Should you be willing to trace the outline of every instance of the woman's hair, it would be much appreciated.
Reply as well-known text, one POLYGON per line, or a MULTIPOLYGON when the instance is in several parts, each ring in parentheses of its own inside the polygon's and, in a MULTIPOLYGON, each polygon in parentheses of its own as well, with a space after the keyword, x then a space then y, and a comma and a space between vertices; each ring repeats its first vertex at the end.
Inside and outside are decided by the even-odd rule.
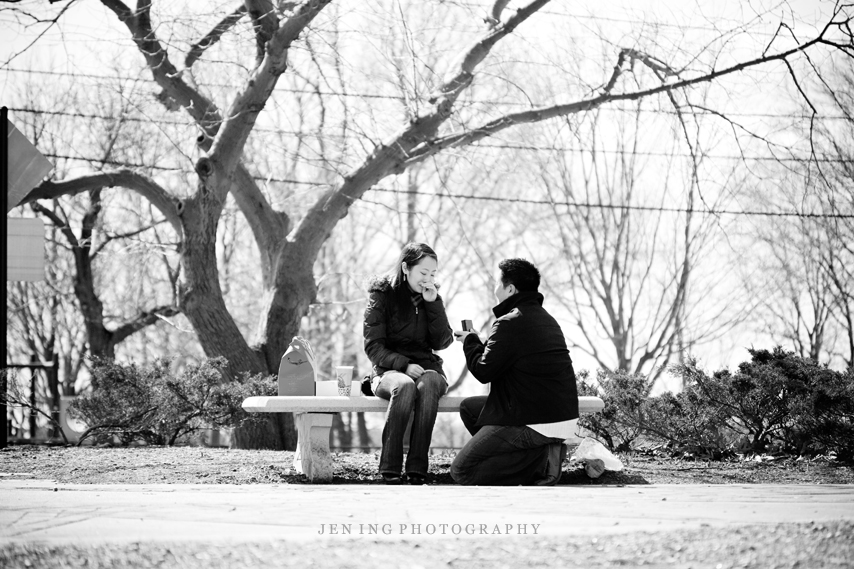
POLYGON ((423 258, 428 257, 433 258, 438 264, 438 258, 436 253, 429 245, 422 243, 411 242, 404 245, 394 268, 390 272, 392 289, 398 290, 404 281, 403 264, 405 263, 408 268, 411 268, 419 263, 423 258))

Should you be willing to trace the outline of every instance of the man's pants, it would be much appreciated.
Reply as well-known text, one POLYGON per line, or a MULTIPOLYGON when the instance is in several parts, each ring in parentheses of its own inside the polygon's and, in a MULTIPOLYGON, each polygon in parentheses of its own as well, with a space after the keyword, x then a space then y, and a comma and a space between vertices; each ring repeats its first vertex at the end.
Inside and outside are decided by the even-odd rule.
POLYGON ((486 395, 467 398, 461 403, 460 414, 464 424, 473 437, 458 453, 451 466, 451 476, 460 485, 530 485, 545 476, 548 468, 549 445, 562 442, 561 439, 545 436, 526 426, 500 426, 490 425, 479 427, 475 425, 486 401, 486 395))

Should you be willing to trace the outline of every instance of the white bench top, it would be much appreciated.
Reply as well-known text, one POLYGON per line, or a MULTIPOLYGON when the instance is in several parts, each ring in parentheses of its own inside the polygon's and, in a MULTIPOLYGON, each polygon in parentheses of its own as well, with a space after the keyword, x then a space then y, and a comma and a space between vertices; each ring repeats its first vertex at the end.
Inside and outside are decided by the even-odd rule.
MULTIPOLYGON (((242 408, 249 412, 279 412, 312 413, 365 412, 387 411, 388 401, 374 396, 369 397, 361 396, 352 397, 340 396, 258 396, 247 398, 242 404, 242 408)), ((579 398, 579 414, 590 414, 603 409, 604 405, 603 401, 597 397, 583 396, 579 398)), ((439 401, 439 412, 458 412, 461 402, 467 397, 461 396, 443 396, 439 401)))

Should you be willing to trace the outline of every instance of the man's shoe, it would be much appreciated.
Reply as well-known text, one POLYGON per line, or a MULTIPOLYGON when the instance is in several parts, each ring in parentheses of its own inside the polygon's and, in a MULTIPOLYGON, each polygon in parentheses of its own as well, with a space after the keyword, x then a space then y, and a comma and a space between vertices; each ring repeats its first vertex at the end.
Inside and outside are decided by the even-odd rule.
POLYGON ((567 445, 560 443, 548 444, 548 455, 546 469, 544 476, 534 482, 534 485, 541 486, 553 486, 557 484, 560 479, 562 472, 562 466, 567 454, 567 445))

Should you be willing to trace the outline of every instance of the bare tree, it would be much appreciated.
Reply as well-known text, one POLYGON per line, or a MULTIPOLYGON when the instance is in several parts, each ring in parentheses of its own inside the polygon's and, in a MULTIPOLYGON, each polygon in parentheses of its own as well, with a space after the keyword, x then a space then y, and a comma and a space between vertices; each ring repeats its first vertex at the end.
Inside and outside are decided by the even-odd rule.
POLYGON ((814 164, 821 174, 818 195, 822 204, 821 211, 827 216, 821 219, 826 242, 820 260, 826 276, 832 285, 834 309, 832 313, 844 339, 844 348, 838 352, 849 368, 854 368, 854 185, 854 149, 850 142, 854 129, 854 66, 846 60, 840 65, 841 71, 835 84, 824 82, 825 95, 832 100, 842 116, 835 126, 821 129, 823 148, 831 159, 830 170, 822 169, 821 161, 814 164))
MULTIPOLYGON (((774 338, 784 337, 802 357, 808 357, 816 361, 822 361, 835 344, 833 330, 834 297, 832 275, 824 266, 832 266, 835 255, 831 250, 821 220, 804 217, 771 219, 758 228, 758 237, 763 247, 756 246, 754 253, 759 260, 763 282, 754 293, 762 298, 761 311, 768 315, 765 321, 765 331, 774 338)), ((788 204, 796 208, 803 203, 804 193, 791 189, 796 182, 791 181, 788 188, 785 182, 779 186, 779 194, 786 195, 788 204)))
MULTIPOLYGON (((59 249, 67 249, 73 262, 73 290, 87 330, 87 353, 92 356, 114 358, 116 346, 138 331, 178 312, 175 303, 144 309, 125 318, 122 314, 122 308, 132 309, 138 304, 113 290, 119 280, 115 271, 118 264, 107 260, 118 241, 120 250, 133 247, 129 240, 142 238, 157 222, 142 212, 138 215, 129 215, 105 202, 102 188, 94 187, 86 192, 86 199, 56 199, 46 205, 35 201, 29 205, 51 228, 50 239, 58 238, 59 249), (108 304, 123 307, 105 311, 105 297, 108 304), (117 230, 110 228, 113 224, 122 228, 117 230), (107 280, 103 274, 112 274, 107 280)), ((89 125, 84 129, 69 121, 61 128, 47 129, 48 115, 27 109, 26 120, 21 126, 30 138, 47 154, 54 157, 59 176, 69 169, 68 159, 60 157, 66 144, 89 146, 96 153, 101 168, 145 145, 127 119, 137 98, 136 85, 118 85, 119 97, 97 97, 85 103, 93 107, 90 116, 103 116, 102 125, 89 125)), ((46 90, 29 79, 22 85, 20 99, 30 104, 41 100, 41 106, 52 109, 62 107, 76 98, 73 89, 46 90)), ((148 280, 141 270, 133 279, 143 283, 148 280)), ((75 103, 73 107, 80 109, 84 103, 75 103)), ((140 267, 131 264, 130 270, 140 267)), ((174 280, 168 288, 174 289, 174 280)))
MULTIPOLYGON (((563 307, 575 333, 569 335, 569 344, 592 357, 601 368, 648 374, 654 383, 669 362, 733 325, 736 320, 705 298, 700 307, 700 297, 718 282, 699 270, 717 229, 714 218, 702 210, 717 206, 720 196, 701 204, 696 172, 703 157, 692 153, 680 158, 680 136, 657 145, 660 156, 650 157, 643 154, 645 136, 661 139, 661 125, 647 119, 640 103, 617 116, 605 116, 594 110, 583 124, 568 124, 550 140, 578 152, 557 151, 544 153, 538 164, 540 185, 544 188, 550 216, 541 216, 540 230, 553 252, 544 281, 550 299, 563 307)), ((680 131, 679 118, 673 118, 680 131)))
MULTIPOLYGON (((849 7, 839 3, 816 36, 802 42, 778 35, 752 55, 725 65, 717 65, 719 52, 704 60, 697 55, 677 54, 678 61, 664 61, 665 54, 645 53, 633 45, 616 48, 612 67, 570 96, 571 100, 488 117, 488 111, 461 113, 462 106, 485 62, 499 46, 507 43, 549 1, 534 0, 505 15, 506 1, 495 2, 484 29, 465 47, 442 46, 458 55, 441 76, 435 71, 426 74, 412 102, 411 119, 380 141, 362 138, 365 154, 342 172, 333 185, 313 195, 310 206, 286 211, 274 207, 244 162, 244 150, 279 82, 296 58, 298 39, 322 35, 327 21, 349 16, 330 7, 330 0, 310 0, 300 3, 244 0, 243 9, 231 10, 203 38, 189 40, 183 67, 175 63, 174 37, 167 46, 159 34, 160 27, 152 0, 140 0, 134 9, 119 0, 102 0, 102 4, 122 22, 162 92, 161 99, 190 117, 199 130, 198 154, 193 170, 193 188, 169 189, 153 177, 132 169, 109 170, 42 184, 26 197, 27 202, 87 192, 98 188, 119 187, 134 191, 149 200, 171 226, 180 243, 181 263, 179 307, 193 325, 206 354, 227 357, 231 370, 273 371, 316 295, 315 260, 335 227, 357 201, 384 179, 398 174, 444 151, 469 145, 519 125, 584 113, 609 104, 683 92, 687 98, 694 87, 754 68, 776 63, 788 65, 796 81, 793 62, 809 53, 834 51, 845 57, 850 38, 848 27, 849 7), (263 300, 254 342, 242 335, 223 298, 216 256, 217 228, 230 193, 251 229, 260 256, 263 300), (233 94, 215 99, 198 86, 204 53, 237 27, 242 18, 250 21, 253 38, 240 63, 246 67, 233 94)), ((723 51, 732 34, 724 34, 716 45, 723 51)))
POLYGON ((854 253, 854 193, 851 189, 853 152, 849 140, 854 128, 854 76, 849 60, 833 66, 837 72, 828 78, 816 77, 815 88, 803 105, 803 119, 798 131, 810 149, 810 159, 792 164, 781 163, 765 177, 776 180, 773 195, 764 188, 756 189, 754 199, 765 204, 771 199, 791 212, 790 216, 769 218, 757 229, 758 238, 770 255, 760 255, 769 285, 759 285, 765 299, 766 331, 774 337, 782 336, 803 356, 824 362, 844 362, 847 367, 854 365, 854 253), (816 112, 819 104, 833 109, 825 118, 816 112))

